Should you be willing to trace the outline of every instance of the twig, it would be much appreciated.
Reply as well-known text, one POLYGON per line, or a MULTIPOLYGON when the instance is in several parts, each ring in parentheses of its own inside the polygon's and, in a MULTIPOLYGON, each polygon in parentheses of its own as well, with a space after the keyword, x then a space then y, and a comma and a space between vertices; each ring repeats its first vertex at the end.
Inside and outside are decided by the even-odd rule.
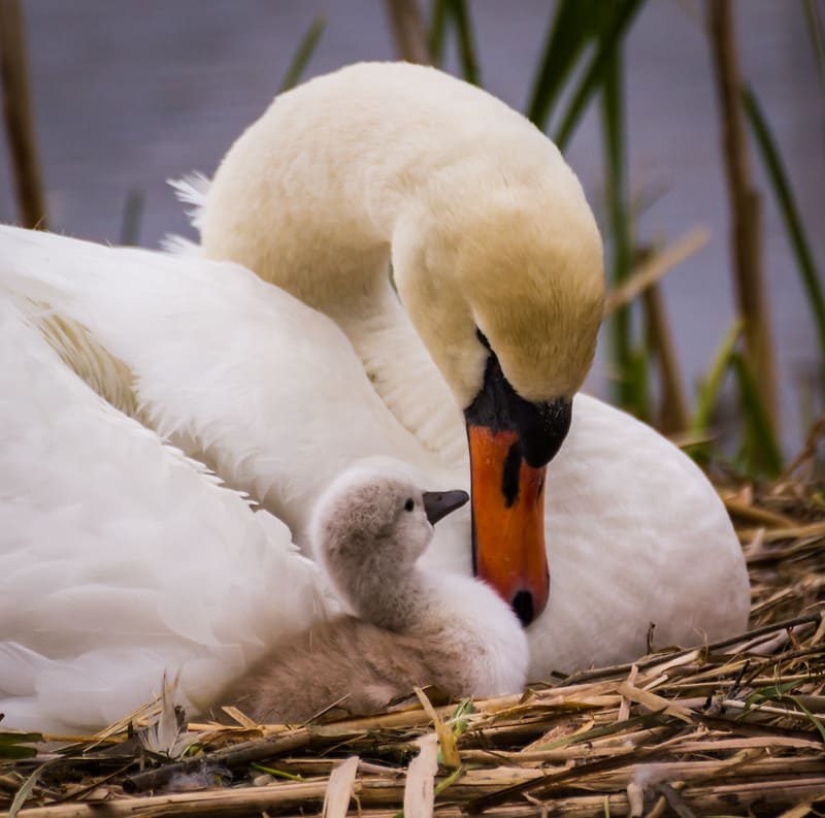
POLYGON ((157 789, 167 784, 174 776, 187 774, 200 770, 205 762, 212 766, 222 766, 231 768, 266 759, 283 752, 295 750, 308 744, 311 737, 304 728, 291 733, 260 741, 247 742, 227 750, 214 752, 207 757, 199 757, 176 763, 166 765, 157 769, 139 773, 126 779, 123 786, 124 790, 129 793, 134 793, 157 789))
POLYGON ((817 449, 825 435, 825 415, 823 415, 813 425, 807 437, 805 444, 800 452, 788 465, 779 478, 779 482, 783 482, 789 479, 802 465, 816 456, 817 449))
MULTIPOLYGON (((716 651, 733 646, 763 635, 810 623, 818 623, 822 620, 820 614, 816 613, 790 619, 756 628, 738 635, 714 642, 708 644, 703 650, 710 651, 716 651)), ((659 655, 613 666, 573 674, 562 681, 565 686, 591 681, 618 673, 628 673, 635 663, 641 671, 666 659, 698 650, 697 648, 690 648, 674 654, 670 657, 663 655, 659 655)))
POLYGON ((670 807, 679 818, 697 818, 696 814, 687 805, 684 801, 676 788, 667 783, 663 783, 657 788, 661 795, 667 802, 670 807))
POLYGON ((728 513, 735 517, 772 528, 791 528, 795 526, 795 522, 787 516, 758 506, 750 505, 734 498, 723 498, 723 502, 728 513))
MULTIPOLYGON (((623 766, 625 762, 624 756, 616 756, 583 763, 560 771, 556 770, 535 780, 530 780, 469 801, 464 806, 465 810, 471 814, 486 812, 492 807, 506 803, 514 794, 523 795, 528 792, 537 791, 544 795, 574 780, 578 782, 589 776, 606 772, 623 766)), ((635 759, 642 760, 657 753, 658 747, 636 749, 635 759)))

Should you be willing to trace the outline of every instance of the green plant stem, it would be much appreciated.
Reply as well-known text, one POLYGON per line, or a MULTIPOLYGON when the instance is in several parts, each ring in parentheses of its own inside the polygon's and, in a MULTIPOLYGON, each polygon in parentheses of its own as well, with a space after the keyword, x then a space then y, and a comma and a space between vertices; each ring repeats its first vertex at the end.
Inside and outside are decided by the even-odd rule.
POLYGON ((289 90, 297 85, 326 27, 326 19, 322 15, 315 18, 304 35, 283 78, 280 88, 279 94, 289 90))
POLYGON ((745 85, 741 90, 743 105, 757 145, 760 151, 791 244, 819 337, 821 363, 825 377, 825 297, 801 217, 781 157, 765 116, 752 89, 745 85))
POLYGON ((446 37, 446 32, 448 17, 448 0, 433 0, 431 8, 431 19, 428 40, 428 45, 433 65, 440 66, 443 60, 444 48, 446 37))
POLYGON ((817 0, 802 0, 806 18, 809 33, 816 60, 820 84, 824 93, 825 91, 825 36, 823 33, 823 27, 817 3, 817 0))
POLYGON ((750 473, 761 471, 771 477, 775 477, 782 471, 783 463, 782 455, 774 429, 761 397, 755 377, 745 357, 738 350, 733 350, 730 356, 730 365, 738 384, 740 396, 740 404, 746 425, 743 452, 747 462, 747 468, 750 473))
POLYGON ((718 350, 708 374, 699 391, 696 406, 690 427, 691 436, 700 437, 706 435, 710 427, 712 416, 718 401, 725 375, 729 369, 730 361, 736 343, 742 333, 743 321, 739 318, 727 332, 718 350))
POLYGON ((437 65, 442 62, 448 27, 452 26, 455 30, 462 76, 468 83, 481 86, 480 69, 469 9, 465 0, 435 0, 432 7, 430 30, 427 39, 431 63, 437 65))
POLYGON ((608 71, 614 52, 620 48, 624 36, 645 0, 614 0, 611 4, 604 6, 612 11, 600 28, 597 48, 578 86, 555 134, 555 141, 560 150, 564 151, 592 97, 602 85, 604 72, 608 71))
POLYGON ((534 78, 529 102, 526 109, 528 118, 541 129, 545 129, 553 108, 564 85, 591 37, 593 19, 595 15, 594 0, 561 0, 552 19, 539 66, 534 78))
POLYGON ((480 67, 476 54, 477 50, 472 29, 471 20, 466 0, 448 0, 458 37, 459 55, 464 79, 474 85, 481 86, 480 67))
MULTIPOLYGON (((612 249, 611 272, 612 286, 619 286, 630 274, 632 252, 627 201, 626 158, 623 107, 623 85, 621 56, 618 48, 614 48, 604 66, 601 106, 606 173, 606 192, 610 245, 612 249)), ((638 376, 646 373, 634 365, 631 334, 632 328, 630 306, 624 306, 617 310, 611 321, 611 329, 613 367, 617 374, 617 398, 619 405, 641 416, 646 414, 643 395, 646 391, 638 376)))

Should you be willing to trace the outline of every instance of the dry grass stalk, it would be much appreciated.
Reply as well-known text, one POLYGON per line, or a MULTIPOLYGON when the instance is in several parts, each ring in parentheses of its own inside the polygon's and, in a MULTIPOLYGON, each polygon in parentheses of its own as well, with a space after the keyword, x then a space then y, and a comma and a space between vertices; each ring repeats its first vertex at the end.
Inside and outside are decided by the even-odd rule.
POLYGON ((46 207, 41 172, 37 156, 25 45, 23 17, 19 0, 0 0, 0 74, 2 78, 5 124, 22 225, 31 228, 47 230, 46 207))
POLYGON ((778 397, 772 339, 762 265, 760 200, 753 183, 740 92, 741 85, 731 0, 708 0, 708 17, 713 65, 722 124, 724 161, 731 215, 735 289, 739 311, 743 319, 746 351, 757 381, 760 397, 774 428, 778 426, 778 397))
POLYGON ((680 369, 660 288, 653 283, 643 294, 643 302, 651 348, 655 351, 655 355, 662 391, 656 426, 662 433, 668 435, 682 432, 688 428, 690 423, 688 404, 682 384, 680 369))
POLYGON ((651 286, 659 282, 671 270, 703 248, 709 240, 709 232, 703 228, 694 228, 660 252, 652 254, 641 263, 622 284, 609 292, 605 304, 605 318, 621 308, 628 305, 651 286))
POLYGON ((823 415, 813 425, 801 452, 790 462, 779 478, 780 483, 790 480, 793 475, 801 472, 804 467, 808 467, 808 470, 812 475, 815 471, 817 453, 825 437, 825 415, 823 415))
POLYGON ((605 317, 626 306, 641 295, 643 302, 650 346, 655 352, 662 392, 661 403, 656 424, 659 429, 669 435, 681 433, 688 427, 689 414, 676 355, 663 301, 657 285, 666 273, 704 247, 710 236, 704 228, 696 228, 660 252, 647 254, 631 275, 621 284, 608 293, 605 305, 605 317))
POLYGON ((744 501, 736 497, 722 497, 723 501, 728 512, 734 518, 772 528, 783 528, 788 529, 794 526, 793 520, 786 515, 777 513, 754 505, 750 502, 744 501))

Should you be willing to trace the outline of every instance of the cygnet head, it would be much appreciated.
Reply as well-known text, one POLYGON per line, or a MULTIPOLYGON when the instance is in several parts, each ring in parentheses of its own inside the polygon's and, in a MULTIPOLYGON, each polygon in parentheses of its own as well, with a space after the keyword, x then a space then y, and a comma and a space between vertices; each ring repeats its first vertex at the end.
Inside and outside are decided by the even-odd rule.
POLYGON ((325 492, 315 509, 312 531, 312 539, 316 554, 336 589, 356 612, 364 616, 365 601, 379 591, 377 586, 398 591, 431 541, 434 523, 469 501, 468 493, 460 490, 437 492, 423 491, 404 476, 389 471, 355 467, 341 474, 325 492))

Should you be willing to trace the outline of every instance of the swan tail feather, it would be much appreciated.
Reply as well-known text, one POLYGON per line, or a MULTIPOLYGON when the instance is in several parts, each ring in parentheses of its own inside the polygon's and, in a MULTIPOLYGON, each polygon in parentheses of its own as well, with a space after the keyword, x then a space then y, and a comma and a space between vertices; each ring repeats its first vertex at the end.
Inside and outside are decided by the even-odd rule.
POLYGON ((189 207, 187 214, 193 227, 200 231, 202 223, 202 216, 211 183, 210 179, 200 172, 196 171, 177 179, 168 179, 167 183, 172 187, 178 200, 189 207))

